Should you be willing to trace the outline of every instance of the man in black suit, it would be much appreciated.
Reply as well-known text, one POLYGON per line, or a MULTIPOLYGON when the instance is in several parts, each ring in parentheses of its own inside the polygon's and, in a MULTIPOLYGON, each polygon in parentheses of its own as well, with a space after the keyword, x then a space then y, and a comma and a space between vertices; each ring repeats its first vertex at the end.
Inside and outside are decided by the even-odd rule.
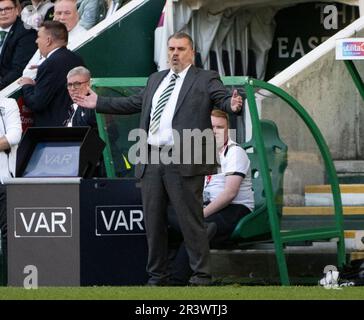
MULTIPOLYGON (((67 84, 68 92, 72 100, 78 95, 86 95, 90 89, 91 81, 91 74, 89 70, 82 66, 71 69, 67 75, 67 84)), ((69 117, 66 121, 65 126, 70 127, 84 126, 97 127, 95 112, 95 110, 91 109, 84 108, 80 106, 73 102, 69 107, 69 117)))
POLYGON ((136 165, 136 177, 141 178, 142 196, 148 246, 148 255, 147 270, 150 275, 148 285, 168 285, 167 254, 168 256, 167 207, 169 203, 174 207, 189 256, 189 261, 193 274, 189 281, 190 285, 209 285, 211 281, 209 262, 209 246, 203 219, 202 196, 204 176, 216 173, 217 164, 214 138, 210 118, 213 105, 229 113, 240 112, 242 107, 242 99, 235 90, 232 96, 228 93, 216 72, 199 69, 193 66, 194 53, 192 39, 185 33, 176 33, 168 39, 168 55, 171 69, 155 73, 150 76, 146 87, 140 94, 129 97, 98 97, 91 89, 88 96, 78 96, 75 101, 84 107, 95 108, 98 112, 128 114, 141 112, 140 125, 141 132, 140 137, 145 136, 145 142, 138 141, 141 146, 146 146, 148 157, 136 165), (188 145, 191 141, 183 138, 183 133, 193 129, 209 132, 204 142, 195 144, 191 150, 188 145), (162 159, 176 152, 175 162, 170 164, 162 159), (156 155, 160 157, 157 161, 149 161, 156 155))
POLYGON ((73 103, 68 93, 66 85, 67 78, 66 77, 68 72, 75 67, 84 65, 82 58, 67 49, 68 32, 64 24, 57 21, 45 21, 40 28, 38 32, 37 44, 41 53, 46 59, 38 68, 35 81, 30 78, 24 77, 19 80, 19 84, 23 86, 23 93, 25 105, 33 112, 34 118, 34 126, 42 127, 47 126, 63 126, 68 117, 68 107, 73 103))
POLYGON ((0 90, 2 89, 20 77, 24 68, 36 50, 37 49, 35 41, 36 37, 36 31, 32 29, 25 29, 22 20, 18 17, 19 11, 19 6, 16 0, 0 0, 0 48, 1 52, 0 57, 0 90))

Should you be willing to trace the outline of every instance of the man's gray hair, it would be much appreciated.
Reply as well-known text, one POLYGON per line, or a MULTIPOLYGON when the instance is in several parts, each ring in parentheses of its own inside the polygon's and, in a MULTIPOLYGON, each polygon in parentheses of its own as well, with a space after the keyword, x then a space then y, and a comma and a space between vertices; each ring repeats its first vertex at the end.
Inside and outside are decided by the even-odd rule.
POLYGON ((91 78, 91 74, 89 70, 86 68, 82 66, 78 66, 70 70, 67 75, 67 78, 77 75, 83 75, 87 77, 89 79, 91 78))

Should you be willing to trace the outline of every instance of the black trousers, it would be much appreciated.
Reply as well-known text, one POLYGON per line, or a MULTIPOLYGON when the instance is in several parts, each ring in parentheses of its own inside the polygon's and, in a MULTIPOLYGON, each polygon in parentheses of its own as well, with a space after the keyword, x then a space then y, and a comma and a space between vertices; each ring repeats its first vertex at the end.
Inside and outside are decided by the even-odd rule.
MULTIPOLYGON (((205 218, 205 225, 207 230, 209 242, 211 247, 221 247, 228 242, 235 227, 241 218, 252 211, 243 205, 237 204, 231 204, 217 212, 205 218)), ((186 285, 192 273, 192 271, 188 263, 188 257, 183 239, 179 237, 180 229, 174 210, 171 207, 168 212, 168 217, 170 225, 170 239, 171 245, 169 254, 170 282, 176 285, 186 285)))

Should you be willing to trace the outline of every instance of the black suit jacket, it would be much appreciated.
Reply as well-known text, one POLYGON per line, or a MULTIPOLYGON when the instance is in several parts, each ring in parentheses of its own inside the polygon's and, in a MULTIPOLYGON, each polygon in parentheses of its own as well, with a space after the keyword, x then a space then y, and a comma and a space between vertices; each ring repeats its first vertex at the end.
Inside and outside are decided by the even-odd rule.
POLYGON ((68 107, 73 103, 68 93, 66 86, 67 81, 66 77, 68 72, 75 67, 84 65, 82 58, 65 47, 61 47, 56 51, 39 66, 37 73, 35 85, 23 85, 23 93, 25 105, 33 112, 34 122, 34 126, 64 126, 64 121, 68 119, 68 107))
POLYGON ((23 23, 19 17, 12 26, 4 42, 0 57, 0 89, 2 89, 14 81, 21 76, 23 70, 37 49, 37 46, 35 42, 37 35, 36 31, 33 29, 25 29, 23 23))
MULTIPOLYGON (((226 112, 233 113, 231 109, 231 94, 226 90, 217 72, 204 70, 191 66, 187 73, 179 94, 172 122, 172 127, 179 133, 180 139, 179 147, 181 157, 187 151, 183 148, 184 143, 182 138, 184 129, 199 129, 202 131, 206 129, 212 129, 211 122, 211 112, 214 107, 221 109, 226 112)), ((128 97, 98 97, 97 106, 97 111, 101 113, 110 113, 129 114, 141 112, 140 124, 140 128, 148 134, 153 97, 159 85, 170 70, 165 70, 151 75, 148 80, 146 87, 140 94, 128 97)), ((216 152, 212 161, 206 161, 206 146, 214 147, 214 138, 210 136, 211 139, 203 141, 200 146, 202 154, 199 158, 203 163, 194 162, 194 154, 193 150, 187 150, 190 154, 191 164, 182 163, 178 165, 181 175, 186 176, 206 175, 216 173, 217 161, 216 152)), ((142 178, 145 166, 142 164, 136 164, 136 178, 142 178)))
POLYGON ((80 126, 84 126, 97 127, 96 117, 95 114, 95 110, 91 109, 87 109, 83 107, 79 106, 78 107, 72 119, 72 126, 75 127, 80 126))

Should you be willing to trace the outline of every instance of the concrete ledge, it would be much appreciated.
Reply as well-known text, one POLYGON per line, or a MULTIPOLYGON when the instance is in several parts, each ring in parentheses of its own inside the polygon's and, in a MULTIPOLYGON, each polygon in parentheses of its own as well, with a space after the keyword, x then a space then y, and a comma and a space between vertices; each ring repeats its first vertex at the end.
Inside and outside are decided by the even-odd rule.
MULTIPOLYGON (((264 249, 260 250, 254 249, 246 250, 211 250, 211 264, 213 277, 219 282, 226 283, 255 284, 280 284, 279 273, 274 249, 264 249)), ((333 243, 324 243, 318 246, 286 247, 285 251, 289 275, 291 284, 316 284, 323 276, 323 271, 326 265, 337 265, 336 245, 333 243)), ((350 253, 347 258, 350 259, 350 253)))
POLYGON ((334 165, 338 174, 341 173, 364 173, 364 161, 362 160, 336 160, 335 162, 334 160, 334 165))

